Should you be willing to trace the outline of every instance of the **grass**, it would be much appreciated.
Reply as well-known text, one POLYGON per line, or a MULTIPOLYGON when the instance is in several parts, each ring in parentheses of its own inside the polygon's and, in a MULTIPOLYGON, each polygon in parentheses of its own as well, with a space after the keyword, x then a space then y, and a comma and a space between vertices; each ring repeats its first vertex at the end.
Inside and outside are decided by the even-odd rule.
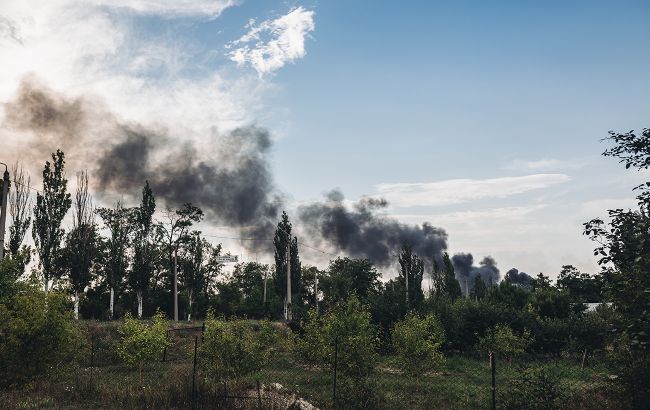
MULTIPOLYGON (((94 353, 92 368, 89 357, 81 363, 71 365, 46 379, 38 380, 20 389, 0 393, 0 400, 4 407, 17 409, 56 408, 78 409, 91 408, 190 408, 192 404, 192 359, 195 338, 200 332, 179 331, 169 332, 174 344, 167 350, 165 362, 159 361, 147 364, 141 381, 137 370, 124 366, 111 349, 116 339, 116 323, 89 324, 89 333, 93 335, 94 353)), ((338 374, 337 387, 340 407, 349 407, 357 398, 369 396, 364 407, 393 409, 398 408, 427 409, 474 409, 491 408, 491 372, 487 358, 452 355, 447 357, 445 367, 415 379, 402 374, 393 357, 382 357, 373 375, 354 389, 348 378, 338 374)), ((333 371, 326 367, 310 369, 294 361, 286 345, 280 344, 260 371, 236 382, 227 383, 225 395, 239 397, 224 399, 224 385, 204 379, 199 371, 197 377, 197 408, 258 408, 269 409, 284 408, 297 398, 302 398, 320 408, 333 408, 333 371)), ((499 362, 497 368, 497 389, 500 408, 512 388, 521 377, 523 367, 554 367, 558 375, 564 400, 570 400, 571 408, 620 408, 611 389, 606 368, 594 361, 595 365, 581 369, 578 363, 567 360, 534 360, 528 359, 511 365, 499 362)), ((201 326, 200 321, 180 327, 201 326)))

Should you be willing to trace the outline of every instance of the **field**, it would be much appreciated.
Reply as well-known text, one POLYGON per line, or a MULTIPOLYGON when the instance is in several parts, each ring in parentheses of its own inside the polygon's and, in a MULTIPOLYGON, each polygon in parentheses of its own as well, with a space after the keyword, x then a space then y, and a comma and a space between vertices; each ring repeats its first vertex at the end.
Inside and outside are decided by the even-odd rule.
MULTIPOLYGON (((288 329, 278 323, 273 324, 282 337, 260 370, 241 379, 225 383, 218 383, 205 377, 199 365, 196 372, 194 395, 192 390, 194 342, 201 341, 201 322, 170 325, 170 329, 196 327, 188 330, 173 330, 168 333, 173 342, 159 360, 147 364, 140 372, 121 363, 111 346, 117 340, 116 323, 84 323, 90 337, 90 346, 81 361, 46 378, 34 381, 24 388, 3 393, 1 399, 8 408, 227 408, 255 408, 274 409, 287 408, 294 404, 299 408, 309 408, 304 402, 320 408, 334 408, 334 371, 330 366, 309 368, 296 361, 289 350, 287 341, 288 329)), ((337 374, 337 408, 347 408, 353 405, 376 408, 447 409, 472 409, 491 408, 492 388, 492 375, 488 358, 480 354, 448 354, 443 369, 417 378, 408 377, 400 371, 392 355, 382 355, 372 375, 364 382, 361 390, 341 374, 337 374)), ((521 395, 537 395, 526 399, 539 401, 540 408, 549 403, 559 408, 566 407, 587 409, 624 408, 605 366, 599 360, 592 360, 583 369, 577 360, 566 358, 536 358, 526 357, 511 363, 497 361, 495 375, 497 408, 515 408, 521 395), (549 370, 536 380, 530 390, 518 391, 523 369, 532 367, 549 370)))

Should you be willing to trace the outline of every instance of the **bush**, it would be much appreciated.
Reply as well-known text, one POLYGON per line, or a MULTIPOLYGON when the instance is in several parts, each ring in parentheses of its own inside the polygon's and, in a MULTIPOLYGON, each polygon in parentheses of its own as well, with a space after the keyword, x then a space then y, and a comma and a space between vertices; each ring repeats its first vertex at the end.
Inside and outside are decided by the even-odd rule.
POLYGON ((206 328, 200 352, 200 359, 202 368, 209 377, 221 382, 238 379, 260 369, 267 356, 267 332, 255 333, 249 323, 243 320, 217 320, 210 311, 206 320, 206 328))
POLYGON ((4 386, 24 384, 36 377, 45 375, 74 363, 85 351, 86 344, 80 330, 71 318, 71 311, 65 295, 51 292, 47 294, 34 288, 5 299, 0 305, 0 361, 0 384, 4 386))
POLYGON ((335 358, 335 350, 337 346, 337 372, 340 376, 339 381, 340 388, 337 399, 347 407, 365 408, 377 402, 376 391, 369 377, 373 371, 377 361, 378 333, 378 328, 371 323, 371 315, 368 307, 364 305, 354 296, 339 303, 321 317, 314 312, 310 312, 304 334, 294 340, 294 348, 299 358, 311 365, 323 363, 333 367, 335 358))
POLYGON ((520 376, 506 384, 506 389, 499 394, 499 405, 506 409, 529 409, 533 410, 556 409, 566 407, 568 398, 567 390, 561 383, 562 375, 561 371, 555 367, 542 366, 524 369, 520 372, 520 376))
POLYGON ((530 343, 532 339, 529 331, 525 330, 521 335, 516 335, 508 325, 504 324, 498 324, 492 328, 488 329, 485 335, 479 338, 479 347, 482 351, 491 352, 498 356, 506 358, 510 363, 515 355, 522 354, 530 343))
POLYGON ((146 363, 159 360, 161 358, 163 351, 169 344, 167 337, 167 325, 165 317, 160 311, 157 311, 153 318, 153 322, 149 323, 133 318, 130 313, 125 314, 123 321, 118 330, 120 336, 120 340, 116 345, 116 351, 119 357, 128 365, 138 369, 141 377, 143 368, 146 363))
POLYGON ((392 334, 392 341, 401 368, 409 375, 413 377, 417 377, 429 371, 442 367, 444 364, 444 356, 440 353, 439 348, 445 340, 445 333, 439 320, 433 315, 428 315, 422 319, 415 314, 411 313, 402 321, 397 323, 394 328, 392 334))

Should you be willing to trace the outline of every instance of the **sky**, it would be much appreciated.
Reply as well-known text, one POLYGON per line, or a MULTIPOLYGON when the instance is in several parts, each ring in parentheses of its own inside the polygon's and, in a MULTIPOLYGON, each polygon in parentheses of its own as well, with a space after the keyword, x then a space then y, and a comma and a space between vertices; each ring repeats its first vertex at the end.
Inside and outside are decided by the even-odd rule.
MULTIPOLYGON (((592 243, 582 235, 582 222, 606 215, 606 209, 635 206, 631 188, 648 177, 623 167, 614 159, 601 157, 608 130, 624 132, 649 127, 650 96, 650 4, 644 1, 442 1, 388 2, 366 1, 109 0, 36 2, 4 0, 0 5, 0 124, 6 116, 5 104, 13 99, 24 78, 32 78, 72 98, 81 95, 98 102, 122 121, 134 121, 182 131, 178 145, 189 139, 205 144, 201 136, 209 129, 229 130, 249 123, 269 129, 274 143, 269 159, 275 184, 286 197, 286 210, 292 215, 300 205, 320 200, 330 189, 339 188, 351 202, 366 196, 386 198, 390 206, 381 212, 409 224, 429 222, 448 231, 450 252, 471 252, 477 258, 494 256, 502 273, 513 267, 531 274, 544 273, 554 278, 565 263, 592 273, 598 271, 592 243)), ((20 160, 28 144, 18 132, 0 126, 0 137, 13 148, 7 161, 20 160)), ((204 226, 205 231, 219 232, 219 226, 204 226)))

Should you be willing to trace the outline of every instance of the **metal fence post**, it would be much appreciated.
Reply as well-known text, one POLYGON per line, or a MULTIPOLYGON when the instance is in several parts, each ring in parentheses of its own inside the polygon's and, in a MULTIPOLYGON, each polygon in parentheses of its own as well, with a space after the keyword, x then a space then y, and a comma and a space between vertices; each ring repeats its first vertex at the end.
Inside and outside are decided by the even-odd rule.
POLYGON ((192 386, 192 409, 196 408, 196 387, 195 382, 196 378, 197 360, 197 358, 198 336, 195 336, 195 343, 194 350, 193 365, 192 386))
POLYGON ((333 380, 333 408, 337 408, 337 398, 336 394, 337 376, 338 354, 338 336, 336 336, 335 339, 334 348, 335 346, 334 355, 334 359, 333 380))
POLYGON ((95 341, 95 334, 91 335, 91 350, 90 363, 90 367, 94 367, 94 359, 95 341))
POLYGON ((496 410, 496 377, 495 379, 496 373, 496 367, 494 354, 491 350, 490 352, 490 356, 491 378, 492 401, 491 406, 492 410, 496 410))
MULTIPOLYGON (((162 362, 164 362, 166 361, 167 345, 168 344, 165 344, 163 352, 163 355, 162 362)), ((166 341, 169 337, 169 330, 167 330, 166 333, 166 341)))

